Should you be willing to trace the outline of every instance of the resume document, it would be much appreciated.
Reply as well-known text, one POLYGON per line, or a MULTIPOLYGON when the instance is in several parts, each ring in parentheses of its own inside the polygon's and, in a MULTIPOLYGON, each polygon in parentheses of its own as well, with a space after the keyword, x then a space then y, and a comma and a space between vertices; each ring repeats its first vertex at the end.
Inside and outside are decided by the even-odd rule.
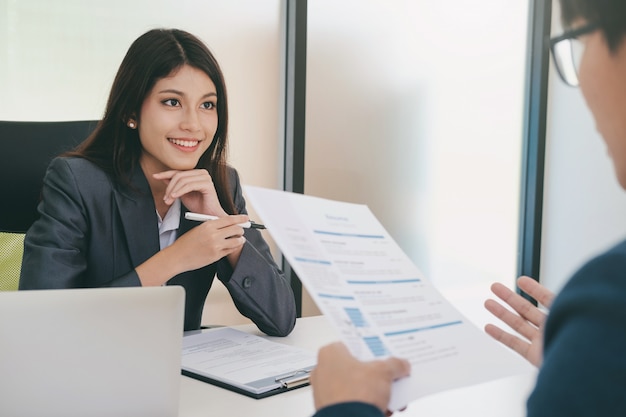
POLYGON ((444 298, 393 240, 367 206, 248 186, 245 190, 247 199, 263 221, 272 237, 322 312, 334 325, 353 355, 362 360, 381 358, 391 355, 407 359, 412 363, 411 376, 395 383, 389 408, 395 410, 420 397, 442 391, 530 371, 530 366, 515 354, 497 343, 466 319, 444 298))

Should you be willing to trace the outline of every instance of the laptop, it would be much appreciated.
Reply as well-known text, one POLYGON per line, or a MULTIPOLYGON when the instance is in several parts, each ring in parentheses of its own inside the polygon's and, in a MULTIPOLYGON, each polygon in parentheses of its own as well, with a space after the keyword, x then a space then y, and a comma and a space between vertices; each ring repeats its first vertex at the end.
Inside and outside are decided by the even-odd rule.
POLYGON ((181 354, 184 314, 184 289, 179 286, 41 290, 0 292, 0 416, 23 417, 124 417, 172 417, 178 415, 181 372, 181 354))

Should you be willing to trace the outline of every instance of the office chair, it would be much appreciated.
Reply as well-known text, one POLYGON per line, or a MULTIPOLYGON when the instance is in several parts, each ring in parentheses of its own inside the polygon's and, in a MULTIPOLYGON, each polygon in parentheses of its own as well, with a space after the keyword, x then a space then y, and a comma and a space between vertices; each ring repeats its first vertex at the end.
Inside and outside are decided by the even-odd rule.
POLYGON ((97 121, 34 122, 0 121, 0 145, 3 149, 0 153, 0 223, 0 290, 16 290, 18 287, 22 258, 24 234, 38 217, 37 206, 39 202, 43 179, 48 165, 54 157, 73 148, 85 139, 97 125, 97 121))

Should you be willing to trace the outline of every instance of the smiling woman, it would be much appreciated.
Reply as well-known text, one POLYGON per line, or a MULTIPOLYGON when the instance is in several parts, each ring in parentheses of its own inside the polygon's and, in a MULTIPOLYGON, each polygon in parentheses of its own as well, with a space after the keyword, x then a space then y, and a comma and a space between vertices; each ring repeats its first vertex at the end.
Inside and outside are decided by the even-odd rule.
POLYGON ((200 328, 204 300, 216 275, 227 288, 240 312, 251 320, 264 332, 271 335, 287 335, 295 324, 295 303, 290 285, 273 260, 268 247, 258 230, 241 228, 248 219, 237 172, 226 163, 228 113, 225 83, 220 67, 210 51, 199 39, 187 32, 174 29, 154 29, 140 36, 130 47, 115 78, 103 118, 91 135, 72 152, 53 160, 46 174, 39 211, 41 215, 26 235, 20 289, 125 286, 182 285, 186 291, 185 330, 200 328), (217 220, 197 224, 183 218, 186 211, 216 216, 217 220))

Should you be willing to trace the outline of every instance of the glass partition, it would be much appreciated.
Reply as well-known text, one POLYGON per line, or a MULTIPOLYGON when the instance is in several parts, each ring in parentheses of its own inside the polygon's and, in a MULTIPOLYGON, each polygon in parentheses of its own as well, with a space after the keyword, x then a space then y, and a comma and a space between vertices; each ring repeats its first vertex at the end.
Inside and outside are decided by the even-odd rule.
POLYGON ((501 281, 513 287, 517 262, 518 223, 528 8, 526 0, 439 1, 423 0, 317 0, 308 2, 307 85, 305 193, 368 205, 399 244, 430 279, 462 309, 465 301, 488 294, 490 282, 501 281))

